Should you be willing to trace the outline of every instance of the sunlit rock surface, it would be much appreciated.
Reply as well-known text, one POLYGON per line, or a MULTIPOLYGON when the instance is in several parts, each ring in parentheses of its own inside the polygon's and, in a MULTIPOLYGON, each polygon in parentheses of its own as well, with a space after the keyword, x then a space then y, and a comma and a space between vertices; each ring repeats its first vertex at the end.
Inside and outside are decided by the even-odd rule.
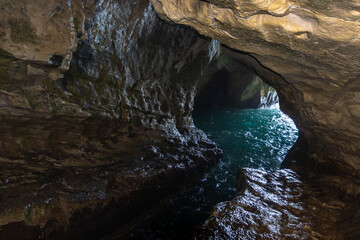
POLYGON ((159 15, 176 23, 192 26, 202 34, 213 38, 230 47, 239 51, 248 53, 243 58, 256 69, 257 74, 277 90, 281 101, 281 108, 293 118, 303 135, 308 149, 305 155, 308 161, 304 164, 311 169, 317 169, 328 174, 330 172, 343 177, 326 179, 339 186, 350 192, 357 193, 360 188, 352 185, 359 185, 360 153, 360 147, 359 94, 360 84, 358 80, 360 73, 360 9, 360 3, 354 0, 348 1, 323 1, 319 0, 309 1, 285 0, 277 1, 233 0, 225 1, 209 0, 205 1, 195 0, 151 0, 159 15), (278 74, 269 73, 270 69, 278 74))
POLYGON ((116 235, 120 236, 138 223, 147 219, 152 215, 150 210, 172 194, 178 192, 188 183, 198 177, 219 159, 221 152, 201 131, 194 128, 191 115, 197 80, 205 69, 217 50, 211 43, 189 28, 166 23, 160 20, 148 1, 91 1, 70 0, 66 1, 1 1, 0 6, 0 220, 0 239, 78 238, 99 239, 119 227, 116 235))
POLYGON ((322 186, 314 179, 304 179, 291 170, 278 170, 269 173, 264 171, 252 169, 241 169, 238 173, 238 185, 239 195, 231 201, 219 203, 213 210, 209 218, 198 230, 195 239, 301 239, 358 239, 360 234, 356 226, 360 225, 360 216, 357 210, 359 199, 355 197, 334 192, 332 188, 322 186))
POLYGON ((20 59, 27 60, 47 62, 68 68, 70 61, 72 52, 74 48, 76 49, 76 35, 74 10, 76 15, 77 9, 72 5, 76 2, 77 5, 81 4, 81 1, 68 1, 64 0, 58 1, 37 1, 33 0, 27 1, 17 0, 13 1, 6 0, 2 0, 0 4, 1 21, 0 28, 0 36, 1 44, 0 48, 20 59))

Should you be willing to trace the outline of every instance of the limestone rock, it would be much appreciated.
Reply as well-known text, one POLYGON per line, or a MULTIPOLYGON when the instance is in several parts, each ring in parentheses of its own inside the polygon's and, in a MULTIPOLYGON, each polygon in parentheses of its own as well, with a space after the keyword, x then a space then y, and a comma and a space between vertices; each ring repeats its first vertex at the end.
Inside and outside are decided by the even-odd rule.
POLYGON ((261 78, 254 73, 254 71, 244 64, 224 54, 221 50, 223 48, 219 48, 219 52, 201 77, 197 86, 197 93, 195 99, 194 108, 214 106, 240 108, 252 108, 269 107, 278 104, 278 97, 275 89, 264 83, 261 78))
MULTIPOLYGON (((223 1, 211 0, 207 1, 189 0, 151 0, 159 15, 176 23, 187 25, 194 28, 204 35, 211 37, 232 48, 238 50, 238 54, 247 53, 251 55, 241 57, 257 69, 257 74, 277 90, 281 101, 281 109, 292 117, 308 143, 308 167, 329 173, 330 171, 345 178, 351 175, 357 175, 352 181, 357 181, 360 167, 360 125, 355 108, 359 105, 358 93, 360 86, 358 79, 360 74, 360 21, 359 2, 354 0, 348 1, 323 1, 319 0, 309 1, 287 0, 258 1, 252 0, 223 1), (268 69, 278 74, 270 73, 268 69)), ((347 184, 337 182, 338 187, 346 188, 347 184)))
POLYGON ((99 239, 115 232, 117 236, 121 236, 138 224, 152 217, 154 207, 161 208, 161 203, 165 204, 168 196, 179 192, 184 185, 189 184, 216 162, 222 153, 203 133, 195 128, 184 130, 181 138, 175 136, 164 139, 146 132, 129 134, 127 126, 104 119, 88 119, 77 122, 67 119, 33 119, 13 118, 1 121, 0 152, 1 152, 0 163, 1 170, 0 183, 0 239, 75 239, 80 238, 99 239))
POLYGON ((1 44, 0 48, 5 51, 10 53, 20 59, 27 60, 48 62, 59 66, 63 65, 64 68, 68 68, 71 55, 72 49, 76 48, 76 33, 74 27, 74 21, 72 9, 72 1, 22 1, 24 0, 9 1, 3 0, 1 4, 0 12, 2 17, 0 27, 1 44))
POLYGON ((358 226, 360 222, 359 214, 356 207, 359 202, 359 198, 335 193, 331 187, 325 187, 317 183, 316 179, 306 180, 291 170, 285 169, 268 173, 264 171, 252 169, 240 169, 238 176, 238 183, 239 195, 231 201, 223 202, 214 207, 209 218, 199 229, 195 239, 340 239, 359 239, 359 232, 352 226, 358 226))
POLYGON ((197 79, 206 68, 216 51, 208 39, 200 38, 196 32, 187 27, 176 26, 160 20, 147 0, 129 1, 95 1, 91 0, 47 1, 19 1, 0 2, 0 155, 0 239, 27 239, 77 238, 98 239, 118 228, 122 229, 117 235, 123 234, 137 224, 149 218, 154 208, 202 174, 220 158, 221 152, 204 134, 193 126, 191 114, 197 79))

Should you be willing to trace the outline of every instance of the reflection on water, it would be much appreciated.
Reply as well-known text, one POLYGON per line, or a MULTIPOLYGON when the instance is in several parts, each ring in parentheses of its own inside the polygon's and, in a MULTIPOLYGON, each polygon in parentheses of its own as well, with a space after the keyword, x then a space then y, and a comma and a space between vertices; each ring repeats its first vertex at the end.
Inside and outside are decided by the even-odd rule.
POLYGON ((245 110, 212 108, 197 111, 193 113, 195 125, 206 133, 210 139, 217 143, 219 148, 223 150, 224 154, 219 164, 203 177, 200 182, 189 188, 180 196, 171 203, 171 209, 168 214, 160 219, 155 221, 149 226, 143 228, 133 233, 131 239, 185 239, 191 236, 195 227, 203 223, 209 215, 209 213, 214 205, 220 202, 231 199, 236 196, 237 192, 236 185, 236 176, 237 170, 241 167, 246 167, 255 168, 263 170, 271 170, 278 169, 287 152, 296 141, 298 134, 297 128, 291 119, 280 111, 278 108, 264 109, 249 109, 245 110))
POLYGON ((295 142, 298 136, 298 132, 296 127, 292 120, 278 109, 259 109, 237 110, 226 110, 213 108, 211 112, 203 110, 194 114, 195 125, 204 131, 211 140, 215 141, 224 152, 222 164, 231 165, 229 170, 235 167, 234 172, 240 167, 250 167, 259 169, 270 170, 278 168, 284 157, 289 149, 295 142))

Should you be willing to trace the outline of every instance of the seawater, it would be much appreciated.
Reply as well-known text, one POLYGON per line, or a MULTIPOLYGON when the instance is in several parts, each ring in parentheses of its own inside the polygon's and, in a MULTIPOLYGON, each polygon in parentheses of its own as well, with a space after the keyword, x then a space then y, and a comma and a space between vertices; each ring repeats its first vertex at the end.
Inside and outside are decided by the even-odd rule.
POLYGON ((150 225, 136 231, 132 234, 131 239, 187 239, 191 237, 196 227, 204 222, 207 218, 213 206, 220 202, 233 199, 237 194, 236 184, 236 178, 237 170, 242 167, 247 167, 271 171, 280 168, 281 163, 289 150, 295 142, 298 136, 298 131, 293 121, 278 108, 275 106, 270 108, 252 109, 225 109, 215 107, 194 111, 193 116, 195 126, 203 130, 211 140, 213 140, 223 152, 223 156, 219 163, 197 183, 190 187, 172 202, 169 212, 154 222, 150 225))

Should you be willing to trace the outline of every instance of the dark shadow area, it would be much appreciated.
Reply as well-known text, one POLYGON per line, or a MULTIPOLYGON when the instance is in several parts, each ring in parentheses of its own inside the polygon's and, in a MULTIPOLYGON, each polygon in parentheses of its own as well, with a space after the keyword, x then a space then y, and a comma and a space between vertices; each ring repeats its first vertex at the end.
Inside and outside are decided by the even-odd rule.
POLYGON ((169 202, 168 210, 148 224, 132 232, 127 239, 144 239, 148 240, 159 239, 190 239, 198 227, 205 222, 214 206, 221 202, 229 200, 237 196, 237 172, 239 168, 253 168, 268 171, 278 170, 289 149, 294 145, 298 135, 298 131, 293 121, 280 110, 276 91, 259 78, 251 68, 240 62, 231 59, 226 55, 220 54, 210 65, 199 82, 197 94, 195 98, 195 108, 193 116, 195 126, 204 131, 209 138, 216 143, 219 148, 223 150, 223 156, 219 164, 212 168, 200 181, 195 183, 169 202))
POLYGON ((200 80, 198 86, 197 94, 195 98, 194 105, 195 110, 197 109, 215 106, 226 108, 228 107, 232 108, 243 109, 267 107, 278 103, 278 97, 276 91, 262 80, 252 69, 241 62, 221 52, 217 58, 211 62, 206 71, 200 80))
POLYGON ((131 229, 157 213, 160 209, 164 209, 169 198, 183 190, 185 186, 194 182, 214 165, 222 153, 197 129, 183 130, 183 136, 189 139, 187 147, 179 148, 174 139, 158 136, 154 137, 151 131, 130 129, 125 125, 115 121, 98 118, 80 118, 76 119, 61 117, 54 119, 34 119, 22 117, 2 117, 0 123, 0 167, 2 171, 0 178, 0 210, 3 221, 17 217, 18 221, 3 225, 0 234, 0 239, 19 239, 19 233, 26 234, 25 239, 99 239, 111 235, 120 239, 131 229), (1 157, 7 155, 7 160, 1 157), (210 151, 211 146, 215 151, 210 151))

